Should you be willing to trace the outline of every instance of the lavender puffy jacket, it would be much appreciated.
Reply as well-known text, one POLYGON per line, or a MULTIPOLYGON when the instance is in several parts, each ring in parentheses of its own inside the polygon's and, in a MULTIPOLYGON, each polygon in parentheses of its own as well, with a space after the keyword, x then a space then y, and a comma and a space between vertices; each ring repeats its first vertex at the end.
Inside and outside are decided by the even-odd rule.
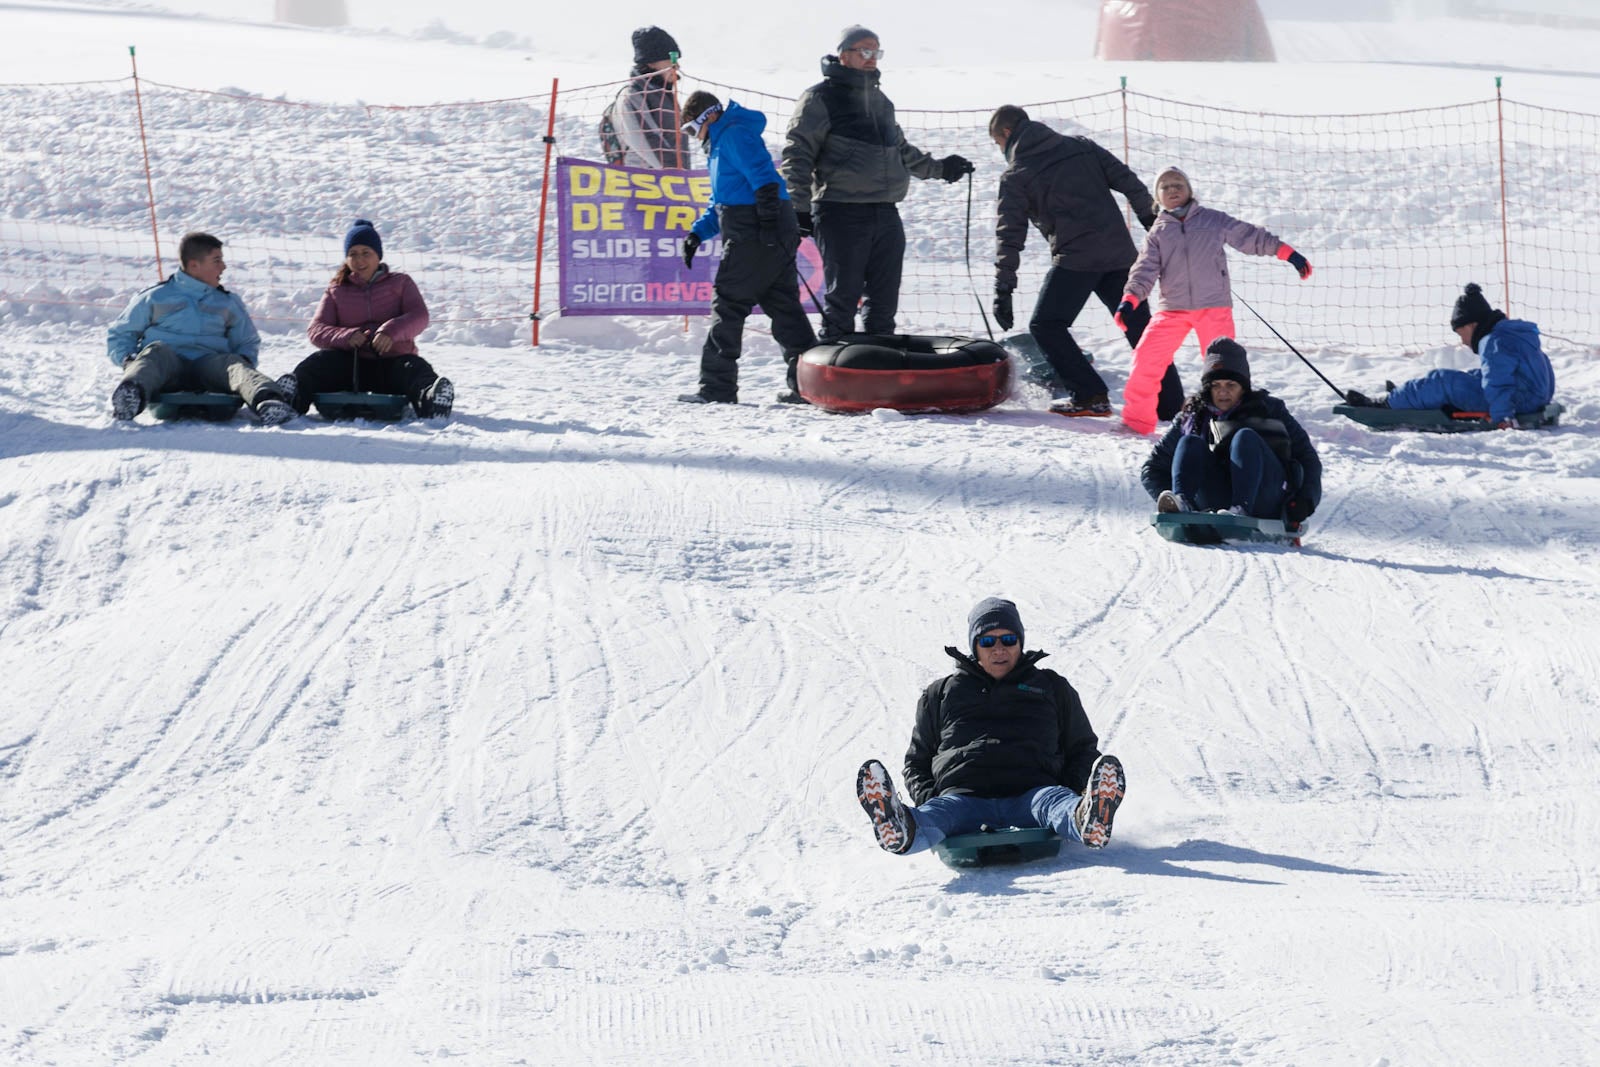
POLYGON ((429 324, 429 313, 416 285, 408 274, 392 272, 381 265, 368 284, 359 284, 350 280, 329 286, 319 304, 308 330, 308 338, 317 349, 352 349, 359 331, 384 332, 393 340, 388 356, 416 355, 415 339, 429 324))
POLYGON ((1188 310, 1232 306, 1230 277, 1226 257, 1226 245, 1247 254, 1269 256, 1277 254, 1281 239, 1264 229, 1192 201, 1184 219, 1163 210, 1147 235, 1145 246, 1131 270, 1125 291, 1147 300, 1158 279, 1161 287, 1159 310, 1188 310))

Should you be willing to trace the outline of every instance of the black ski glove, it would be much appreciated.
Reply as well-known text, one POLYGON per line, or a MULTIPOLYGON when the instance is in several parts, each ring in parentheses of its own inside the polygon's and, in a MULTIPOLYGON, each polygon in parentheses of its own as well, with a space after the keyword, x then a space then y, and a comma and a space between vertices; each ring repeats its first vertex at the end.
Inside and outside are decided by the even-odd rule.
POLYGON ((813 235, 814 231, 813 217, 811 212, 801 212, 797 211, 796 214, 798 230, 799 235, 803 238, 813 235))
POLYGON ((993 310, 997 324, 1004 330, 1010 330, 1014 324, 1013 303, 1011 290, 996 290, 993 303, 993 310))
POLYGON ((951 155, 944 158, 941 162, 942 169, 941 178, 947 182, 956 182, 966 175, 971 173, 976 169, 972 163, 960 155, 951 155))
POLYGON ((692 233, 684 240, 684 248, 683 257, 686 269, 692 268, 694 257, 699 246, 702 243, 700 238, 692 233))
POLYGON ((1285 504, 1285 515, 1288 522, 1298 525, 1308 519, 1314 510, 1310 501, 1303 496, 1294 496, 1285 504))

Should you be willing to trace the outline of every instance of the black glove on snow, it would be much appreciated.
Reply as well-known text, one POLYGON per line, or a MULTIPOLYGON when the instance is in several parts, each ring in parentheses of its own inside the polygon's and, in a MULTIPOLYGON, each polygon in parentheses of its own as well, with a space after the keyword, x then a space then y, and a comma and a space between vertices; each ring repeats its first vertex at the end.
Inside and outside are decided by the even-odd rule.
POLYGON ((699 246, 702 243, 700 238, 692 233, 684 240, 684 248, 683 257, 686 269, 692 268, 694 257, 699 246))
POLYGON ((1297 525, 1304 522, 1312 514, 1313 509, 1309 500, 1302 496, 1297 496, 1290 499, 1285 506, 1285 516, 1289 522, 1297 525))
POLYGON ((1012 294, 1011 290, 997 290, 994 297, 993 310, 997 324, 1004 330, 1010 330, 1014 324, 1012 294))
POLYGON ((941 178, 947 182, 956 182, 966 175, 973 172, 975 168, 971 162, 959 155, 951 155, 941 160, 942 170, 941 178))
POLYGON ((798 212, 797 210, 796 215, 799 235, 803 238, 810 236, 814 233, 814 226, 812 212, 798 212))

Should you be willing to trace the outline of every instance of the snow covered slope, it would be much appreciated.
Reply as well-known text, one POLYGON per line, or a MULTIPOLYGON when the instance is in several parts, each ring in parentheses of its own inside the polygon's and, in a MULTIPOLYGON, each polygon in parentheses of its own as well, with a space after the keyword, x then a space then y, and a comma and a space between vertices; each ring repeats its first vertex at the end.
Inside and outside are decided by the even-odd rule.
MULTIPOLYGON (((23 1064, 687 1063, 1576 1064, 1600 1059, 1600 799, 1600 538, 1600 365, 1588 346, 1553 349, 1566 417, 1558 431, 1439 437, 1373 434, 1331 415, 1332 392, 1286 350, 1252 352, 1255 380, 1287 399, 1323 453, 1327 495, 1303 550, 1189 548, 1157 539, 1135 473, 1150 442, 1053 417, 1033 387, 982 417, 840 417, 767 403, 781 376, 770 340, 751 340, 740 407, 705 410, 671 402, 693 384, 701 324, 570 322, 539 351, 427 344, 424 352, 459 384, 458 415, 446 424, 112 425, 99 328, 0 327, 0 1061, 23 1064), (971 602, 994 592, 1019 601, 1034 645, 1079 688, 1104 744, 1127 764, 1131 788, 1110 847, 1024 868, 966 873, 879 852, 852 794, 855 767, 872 755, 898 770, 918 691, 944 671, 971 602)), ((484 51, 385 40, 419 57, 408 91, 465 96, 484 51)), ((1338 384, 1363 387, 1426 369, 1415 361, 1308 351, 1338 384)), ((300 342, 272 337, 261 362, 276 374, 305 354, 300 342)), ((321 77, 325 35, 277 30, 307 44, 300 68, 321 77)), ((1218 68, 1208 78, 1226 93, 1263 76, 1218 68)), ((56 11, 51 32, 75 34, 97 18, 56 11)), ((1120 389, 1127 357, 1104 345, 1103 372, 1120 389)), ((1441 346, 1423 362, 1455 366, 1467 355, 1441 346)))

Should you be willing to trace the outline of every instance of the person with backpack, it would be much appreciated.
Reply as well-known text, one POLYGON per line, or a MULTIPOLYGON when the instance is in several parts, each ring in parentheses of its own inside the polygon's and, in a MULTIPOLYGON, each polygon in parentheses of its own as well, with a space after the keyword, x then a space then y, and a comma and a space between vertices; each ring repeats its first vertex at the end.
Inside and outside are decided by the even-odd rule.
POLYGON ((968 649, 945 648, 957 670, 923 690, 903 768, 913 807, 902 801, 881 761, 867 760, 857 772, 857 795, 882 849, 900 855, 924 851, 950 836, 978 831, 983 826, 1051 829, 1092 849, 1104 848, 1111 836, 1113 818, 1127 787, 1122 763, 1114 756, 1101 752, 1078 693, 1062 675, 1037 665, 1047 653, 1023 650, 1025 632, 1016 604, 994 596, 980 601, 968 615, 968 649))
POLYGON ((1320 504, 1322 465, 1313 443, 1282 400, 1252 386, 1247 352, 1232 338, 1219 338, 1207 348, 1199 392, 1189 399, 1141 468, 1141 482, 1161 513, 1213 511, 1260 518, 1282 518, 1294 527, 1305 521, 1320 504))
POLYGON ((1226 253, 1228 246, 1250 255, 1274 256, 1289 263, 1304 281, 1312 275, 1312 267, 1301 254, 1267 230, 1198 203, 1187 175, 1174 165, 1158 174, 1156 194, 1161 210, 1134 265, 1114 319, 1120 327, 1145 303, 1159 280, 1161 290, 1160 305, 1135 349, 1132 367, 1124 389, 1122 424, 1137 433, 1146 435, 1157 427, 1157 390, 1179 347, 1192 331, 1197 334, 1202 355, 1218 337, 1234 337, 1231 286, 1226 253))
POLYGON ((677 94, 679 45, 668 32, 654 25, 635 29, 632 35, 634 61, 629 80, 602 113, 599 133, 606 161, 615 165, 652 169, 688 169, 690 165, 690 141, 681 134, 677 94))

